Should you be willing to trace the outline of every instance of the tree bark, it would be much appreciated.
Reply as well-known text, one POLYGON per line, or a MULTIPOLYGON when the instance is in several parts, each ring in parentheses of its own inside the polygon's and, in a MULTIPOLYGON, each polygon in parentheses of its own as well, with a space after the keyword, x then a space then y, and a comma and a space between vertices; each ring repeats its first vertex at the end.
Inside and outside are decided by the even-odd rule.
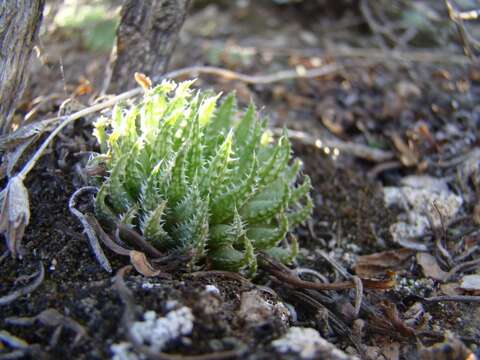
POLYGON ((36 40, 42 19, 44 0, 2 0, 0 3, 0 134, 5 134, 11 130, 11 121, 18 102, 21 98, 26 87, 28 76, 28 72, 27 67, 29 63, 32 50, 36 40))
POLYGON ((184 23, 190 0, 126 0, 121 11, 121 20, 117 30, 116 43, 112 52, 109 73, 106 80, 106 88, 108 93, 119 93, 135 86, 134 73, 140 72, 150 76, 160 75, 166 71, 170 58, 175 46, 179 31, 184 23))

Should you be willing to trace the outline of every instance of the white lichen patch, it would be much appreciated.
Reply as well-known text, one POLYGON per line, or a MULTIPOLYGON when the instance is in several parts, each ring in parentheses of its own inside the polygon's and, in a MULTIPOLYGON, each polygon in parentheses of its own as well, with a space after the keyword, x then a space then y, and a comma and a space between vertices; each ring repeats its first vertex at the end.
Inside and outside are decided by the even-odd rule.
POLYGON ((384 199, 387 206, 394 206, 404 211, 399 217, 399 221, 390 227, 390 231, 394 241, 406 247, 422 251, 426 251, 426 245, 414 243, 412 239, 418 238, 424 235, 430 229, 432 225, 437 228, 448 225, 451 220, 453 220, 462 207, 463 201, 461 197, 449 190, 448 185, 444 179, 440 179, 427 176, 409 176, 402 180, 400 187, 384 187, 384 199))
POLYGON ((138 355, 133 351, 132 346, 130 343, 126 342, 122 342, 117 344, 112 344, 110 348, 111 352, 113 353, 112 360, 142 360, 145 358, 141 355, 138 355))
POLYGON ((324 358, 340 360, 355 359, 337 348, 332 344, 320 336, 320 335, 314 328, 291 327, 287 333, 282 337, 276 340, 271 343, 275 350, 280 353, 294 353, 298 355, 303 359, 314 359, 324 358))
POLYGON ((130 330, 131 336, 138 342, 148 346, 154 351, 161 351, 168 343, 188 335, 192 332, 194 317, 189 307, 182 307, 171 311, 164 317, 158 317, 155 311, 147 311, 144 315, 144 321, 138 321, 133 324, 130 330))

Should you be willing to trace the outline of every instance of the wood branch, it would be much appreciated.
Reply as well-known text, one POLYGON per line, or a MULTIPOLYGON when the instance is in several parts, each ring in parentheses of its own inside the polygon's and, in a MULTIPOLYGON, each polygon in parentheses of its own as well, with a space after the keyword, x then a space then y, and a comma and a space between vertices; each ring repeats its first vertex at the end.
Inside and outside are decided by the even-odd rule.
POLYGON ((104 88, 111 94, 119 93, 135 86, 134 77, 134 72, 140 72, 149 76, 163 74, 166 70, 180 30, 184 22, 190 0, 126 0, 121 10, 121 20, 117 30, 116 43, 112 52, 109 71, 104 88))
POLYGON ((28 75, 28 71, 26 71, 41 23, 44 4, 44 0, 10 0, 8 1, 0 1, 0 133, 4 134, 10 131, 12 118, 18 102, 21 98, 26 86, 28 75))

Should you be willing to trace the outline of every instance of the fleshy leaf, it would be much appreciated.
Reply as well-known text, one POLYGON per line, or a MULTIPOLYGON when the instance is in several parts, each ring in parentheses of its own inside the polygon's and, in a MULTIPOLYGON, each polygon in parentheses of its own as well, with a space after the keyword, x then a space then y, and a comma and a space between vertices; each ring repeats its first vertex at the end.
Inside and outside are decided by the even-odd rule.
MULTIPOLYGON (((229 95, 217 106, 219 96, 192 90, 192 82, 176 83, 166 81, 145 92, 143 101, 135 106, 119 105, 114 108, 111 119, 101 119, 96 122, 95 135, 101 145, 101 153, 91 159, 90 164, 101 164, 107 173, 95 198, 95 212, 100 220, 110 224, 124 223, 137 232, 155 247, 164 251, 183 250, 192 256, 191 269, 200 264, 209 264, 216 268, 247 272, 252 276, 256 270, 256 252, 261 251, 271 252, 287 262, 295 256, 295 242, 288 248, 277 247, 295 225, 304 222, 311 214, 313 205, 309 196, 310 182, 306 176, 303 181, 300 175, 301 161, 292 159, 291 147, 285 132, 276 142, 266 127, 266 120, 259 118, 253 103, 242 113, 237 110, 235 95, 229 95)), ((102 177, 97 175, 91 179, 98 184, 102 177)))

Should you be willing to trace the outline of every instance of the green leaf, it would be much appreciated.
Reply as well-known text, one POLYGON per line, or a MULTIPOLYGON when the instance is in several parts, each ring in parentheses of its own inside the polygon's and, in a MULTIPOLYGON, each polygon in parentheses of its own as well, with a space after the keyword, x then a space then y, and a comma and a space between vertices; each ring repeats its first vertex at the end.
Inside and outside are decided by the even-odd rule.
POLYGON ((208 192, 221 186, 227 171, 228 165, 231 160, 233 136, 233 132, 230 132, 214 157, 208 165, 207 171, 203 175, 200 181, 200 188, 203 194, 208 193, 208 192))
POLYGON ((281 262, 286 264, 290 263, 295 259, 298 254, 299 248, 298 242, 296 238, 292 236, 290 246, 289 248, 275 247, 270 248, 265 250, 265 253, 281 262))
POLYGON ((252 198, 241 208, 240 213, 243 219, 247 220, 250 223, 258 223, 274 217, 275 214, 282 212, 287 205, 289 198, 289 189, 288 184, 285 183, 280 179, 272 183, 270 187, 265 188, 262 192, 258 193, 252 198))
MULTIPOLYGON (((190 270, 199 262, 219 268, 245 272, 254 276, 257 264, 255 255, 259 250, 274 254, 285 262, 291 261, 296 254, 296 242, 289 248, 278 247, 289 231, 309 217, 314 207, 309 195, 311 186, 309 178, 300 178, 301 161, 292 159, 290 143, 285 132, 275 143, 266 128, 266 120, 260 119, 252 103, 243 114, 237 111, 234 95, 228 95, 217 109, 218 96, 191 89, 192 82, 175 83, 166 81, 145 92, 143 101, 137 106, 118 105, 114 108, 111 119, 101 119, 96 122, 94 131, 103 152, 91 160, 90 164, 103 164, 108 172, 95 199, 95 211, 100 220, 114 223, 121 221, 138 231, 156 247, 164 251, 180 249, 193 255, 190 270)), ((97 176, 91 180, 98 183, 102 178, 97 176)))
POLYGON ((233 220, 228 224, 219 224, 213 225, 210 229, 210 233, 209 246, 212 248, 228 245, 232 245, 237 244, 239 240, 245 236, 246 230, 246 225, 238 212, 239 211, 235 211, 233 220))
POLYGON ((214 267, 232 271, 238 271, 244 268, 250 269, 250 273, 255 273, 257 265, 256 258, 254 252, 254 248, 248 238, 244 237, 244 249, 240 250, 235 249, 232 245, 226 245, 209 252, 210 259, 214 267))
POLYGON ((273 224, 257 224, 250 226, 248 230, 246 235, 252 242, 256 250, 257 249, 264 250, 276 246, 285 236, 288 230, 288 221, 285 215, 281 215, 279 220, 274 222, 273 224))
POLYGON ((167 205, 167 201, 161 201, 155 209, 147 213, 141 221, 140 228, 146 240, 151 241, 157 248, 161 250, 165 250, 171 247, 175 243, 169 234, 165 231, 164 226, 165 219, 164 218, 166 210, 167 205))
POLYGON ((290 227, 296 226, 304 222, 311 216, 313 209, 313 203, 309 195, 307 195, 306 198, 306 203, 303 207, 298 210, 287 215, 288 223, 290 227))

